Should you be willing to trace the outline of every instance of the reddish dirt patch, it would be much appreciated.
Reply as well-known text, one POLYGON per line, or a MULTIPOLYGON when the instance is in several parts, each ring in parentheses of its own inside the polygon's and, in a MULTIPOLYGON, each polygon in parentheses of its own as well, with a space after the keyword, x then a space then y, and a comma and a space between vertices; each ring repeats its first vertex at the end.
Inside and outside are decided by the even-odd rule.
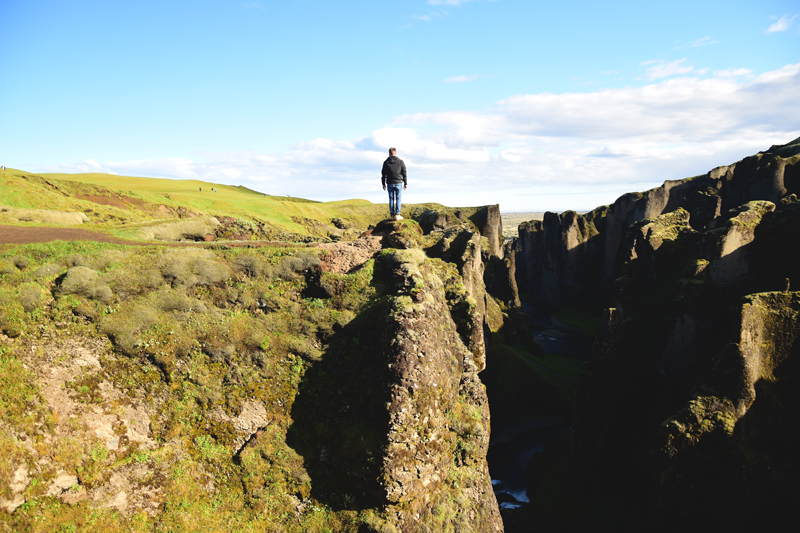
POLYGON ((79 194, 75 196, 78 199, 90 201, 97 204, 113 206, 123 209, 129 209, 131 205, 142 207, 145 203, 141 200, 135 199, 121 195, 117 197, 110 197, 94 195, 87 195, 79 194))
POLYGON ((155 243, 143 243, 123 240, 105 234, 83 229, 69 228, 31 227, 7 226, 0 225, 0 243, 5 244, 23 244, 48 242, 56 240, 70 241, 73 240, 85 240, 118 244, 139 245, 149 245, 155 243))

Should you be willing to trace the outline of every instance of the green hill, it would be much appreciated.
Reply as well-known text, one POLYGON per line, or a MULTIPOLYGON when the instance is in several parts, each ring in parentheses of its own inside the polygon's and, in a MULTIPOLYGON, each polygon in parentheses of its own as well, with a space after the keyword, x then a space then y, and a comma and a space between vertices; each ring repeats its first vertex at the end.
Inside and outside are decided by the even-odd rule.
MULTIPOLYGON (((173 180, 91 173, 85 174, 36 174, 14 169, 6 169, 0 181, 0 205, 12 208, 84 213, 89 219, 89 226, 123 237, 138 239, 143 227, 161 224, 179 219, 211 216, 223 219, 231 228, 226 233, 239 238, 285 240, 318 240, 348 238, 385 218, 388 206, 359 199, 319 202, 307 199, 268 195, 242 186, 223 185, 197 180, 173 180)), ((438 204, 407 205, 406 211, 412 215, 426 209, 452 211, 438 204)), ((27 217, 27 221, 41 224, 54 223, 55 218, 27 217)), ((18 223, 22 217, 1 219, 0 223, 18 223)), ((475 209, 467 209, 471 215, 475 209)))

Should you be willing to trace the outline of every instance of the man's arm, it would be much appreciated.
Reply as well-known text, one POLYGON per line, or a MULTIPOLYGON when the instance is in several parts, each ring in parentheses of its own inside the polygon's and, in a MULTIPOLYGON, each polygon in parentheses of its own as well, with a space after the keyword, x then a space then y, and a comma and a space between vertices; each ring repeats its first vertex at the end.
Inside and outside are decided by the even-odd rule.
POLYGON ((386 164, 384 161, 381 172, 381 178, 382 186, 383 190, 387 190, 386 189, 387 169, 386 164))
POLYGON ((404 188, 405 191, 407 188, 407 173, 405 163, 401 161, 401 174, 403 178, 404 188))

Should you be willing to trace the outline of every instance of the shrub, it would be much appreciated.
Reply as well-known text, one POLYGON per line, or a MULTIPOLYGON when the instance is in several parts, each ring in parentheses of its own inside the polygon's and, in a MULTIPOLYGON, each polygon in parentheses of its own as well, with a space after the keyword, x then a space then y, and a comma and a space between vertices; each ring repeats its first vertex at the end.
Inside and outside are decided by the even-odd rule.
POLYGON ((62 268, 60 265, 50 263, 39 267, 33 275, 37 278, 49 278, 55 276, 61 272, 62 268))
POLYGON ((283 258, 279 264, 273 269, 271 277, 279 277, 285 280, 292 280, 297 278, 299 273, 317 267, 320 262, 319 258, 315 255, 300 255, 298 256, 292 256, 283 258))
POLYGON ((101 331, 109 337, 118 349, 127 354, 133 354, 137 345, 140 341, 140 333, 148 329, 158 322, 158 312, 148 305, 138 303, 128 306, 124 306, 118 311, 103 318, 101 325, 101 331))
POLYGON ((216 261, 215 254, 207 250, 187 248, 185 249, 176 249, 165 252, 162 261, 161 272, 165 279, 170 280, 174 288, 179 286, 212 285, 222 283, 230 279, 230 272, 227 267, 216 261))
POLYGON ((24 310, 29 313, 33 312, 40 304, 43 298, 43 288, 39 285, 35 283, 24 283, 19 286, 18 291, 19 294, 18 299, 24 310))
POLYGON ((15 266, 21 270, 25 269, 30 264, 30 260, 27 256, 23 256, 17 255, 12 258, 12 261, 15 266))
POLYGON ((14 264, 8 261, 0 260, 0 275, 10 274, 16 272, 16 268, 14 264))
POLYGON ((206 313, 208 310, 205 304, 199 300, 189 297, 182 290, 165 288, 153 294, 158 309, 165 312, 178 311, 185 312, 190 311, 194 311, 202 313, 206 313))
POLYGON ((270 264, 262 257, 249 254, 243 254, 235 257, 231 263, 234 270, 250 277, 268 277, 272 269, 270 264))
POLYGON ((220 224, 216 218, 212 217, 207 217, 168 223, 142 229, 141 234, 143 238, 171 241, 190 240, 196 240, 200 241, 204 240, 206 235, 215 233, 216 229, 220 224))
POLYGON ((25 314, 22 306, 9 288, 0 292, 0 330, 9 337, 18 337, 23 332, 25 321, 25 314))
POLYGON ((69 269, 62 280, 60 289, 62 294, 73 294, 98 301, 105 304, 111 301, 113 294, 109 286, 103 282, 98 272, 83 266, 77 266, 69 269))
POLYGON ((95 270, 101 271, 106 269, 111 265, 117 263, 122 263, 130 254, 117 250, 105 250, 96 255, 92 261, 92 265, 95 270))
POLYGON ((71 254, 65 257, 64 262, 67 267, 86 266, 87 262, 84 256, 80 254, 71 254))
POLYGON ((311 254, 307 254, 284 256, 277 265, 270 264, 269 260, 263 256, 252 254, 242 254, 235 257, 231 263, 234 270, 250 277, 256 277, 269 279, 277 277, 286 280, 293 280, 299 278, 298 274, 307 270, 318 266, 320 262, 318 256, 311 254))
MULTIPOLYGON (((121 300, 125 300, 133 296, 139 295, 148 290, 157 288, 163 286, 165 281, 159 269, 148 267, 148 262, 144 262, 128 263, 124 269, 114 269, 104 276, 114 292, 121 300)), ((152 264, 152 257, 147 257, 150 261, 152 264)))

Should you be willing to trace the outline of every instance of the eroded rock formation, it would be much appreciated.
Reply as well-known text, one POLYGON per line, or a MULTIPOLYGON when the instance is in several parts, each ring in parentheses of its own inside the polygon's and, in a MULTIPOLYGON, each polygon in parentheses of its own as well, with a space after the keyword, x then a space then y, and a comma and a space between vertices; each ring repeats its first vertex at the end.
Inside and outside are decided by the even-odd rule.
POLYGON ((484 353, 473 354, 461 340, 446 297, 445 286, 458 282, 451 272, 425 257, 421 250, 395 251, 384 257, 400 280, 401 293, 394 298, 383 337, 384 353, 391 370, 389 409, 390 423, 382 469, 382 485, 390 505, 389 510, 403 532, 439 531, 453 526, 460 531, 502 531, 502 526, 485 459, 489 434, 489 410, 485 391, 477 375, 484 353))
MULTIPOLYGON (((758 527, 776 527, 789 517, 799 492, 791 480, 800 476, 789 442, 795 442, 800 403, 794 384, 800 376, 797 365, 800 358, 800 293, 791 291, 791 282, 800 276, 800 208, 793 190, 800 143, 796 141, 688 181, 671 183, 642 195, 625 195, 608 210, 604 251, 585 258, 593 268, 603 263, 603 278, 615 280, 603 286, 613 307, 607 310, 602 328, 576 387, 573 415, 572 468, 582 495, 626 514, 625 529, 668 531, 697 528, 743 531, 758 527)), ((565 260, 539 287, 531 280, 531 293, 546 296, 567 290, 583 290, 579 283, 583 262, 573 270, 565 260)), ((571 233, 551 215, 552 232, 546 224, 532 232, 534 240, 571 233)), ((539 248, 562 258, 576 247, 563 240, 539 248)), ((547 276, 546 264, 529 270, 547 276)))
POLYGON ((619 273, 623 242, 628 229, 632 224, 683 208, 688 214, 691 227, 698 232, 712 228, 725 218, 724 213, 752 201, 764 201, 779 204, 781 199, 800 192, 800 138, 785 145, 777 146, 728 166, 718 167, 701 176, 679 180, 668 180, 661 186, 642 193, 627 193, 609 206, 596 209, 584 215, 568 212, 558 215, 548 212, 543 221, 524 223, 519 228, 520 249, 517 262, 524 276, 518 276, 518 282, 524 292, 532 301, 552 307, 560 305, 577 292, 585 295, 587 286, 594 285, 607 289, 619 273))

